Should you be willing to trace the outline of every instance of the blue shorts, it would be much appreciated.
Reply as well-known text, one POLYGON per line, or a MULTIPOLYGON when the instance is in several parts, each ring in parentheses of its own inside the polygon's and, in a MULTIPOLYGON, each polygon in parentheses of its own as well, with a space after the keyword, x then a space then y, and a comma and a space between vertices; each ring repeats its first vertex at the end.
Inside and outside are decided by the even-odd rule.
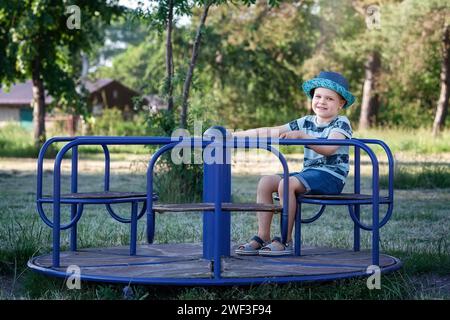
POLYGON ((340 194, 344 188, 345 182, 329 173, 319 170, 312 169, 308 169, 303 171, 290 173, 289 176, 297 178, 305 187, 307 191, 306 194, 327 194, 331 195, 340 194))

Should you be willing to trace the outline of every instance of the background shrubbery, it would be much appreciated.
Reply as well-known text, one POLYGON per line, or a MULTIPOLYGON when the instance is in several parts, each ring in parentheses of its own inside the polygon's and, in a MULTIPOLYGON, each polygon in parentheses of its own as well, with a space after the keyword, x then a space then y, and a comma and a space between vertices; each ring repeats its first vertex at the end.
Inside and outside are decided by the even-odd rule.
POLYGON ((115 107, 110 109, 104 109, 102 115, 98 117, 92 118, 89 121, 89 130, 88 134, 102 136, 140 136, 147 135, 149 131, 147 124, 146 115, 142 113, 134 115, 133 120, 124 120, 121 111, 115 107))

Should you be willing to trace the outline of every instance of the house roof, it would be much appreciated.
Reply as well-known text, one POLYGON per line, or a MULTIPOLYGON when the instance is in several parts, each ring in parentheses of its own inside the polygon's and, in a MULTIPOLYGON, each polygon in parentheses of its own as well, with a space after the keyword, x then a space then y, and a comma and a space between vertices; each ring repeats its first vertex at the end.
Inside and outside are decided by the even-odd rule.
MULTIPOLYGON (((0 105, 4 106, 7 105, 12 106, 16 106, 31 105, 33 97, 32 85, 32 81, 29 80, 23 83, 19 83, 12 85, 8 92, 4 89, 0 88, 0 105)), ((89 81, 86 81, 85 84, 86 89, 91 93, 98 91, 111 83, 116 82, 123 87, 138 95, 139 93, 134 90, 127 87, 122 84, 116 80, 107 78, 102 78, 104 79, 99 79, 93 82, 89 81)), ((48 104, 52 102, 53 98, 47 94, 45 98, 45 103, 48 104)))
MULTIPOLYGON (((33 97, 32 85, 32 81, 30 79, 24 83, 13 84, 7 92, 4 88, 0 88, 0 105, 30 105, 32 101, 33 97)), ((53 98, 47 95, 46 94, 45 100, 46 104, 51 103, 53 98)))
POLYGON ((110 84, 115 81, 115 80, 107 78, 102 78, 104 79, 99 79, 94 82, 88 81, 86 81, 84 85, 85 85, 86 89, 91 93, 97 91, 106 86, 110 84))

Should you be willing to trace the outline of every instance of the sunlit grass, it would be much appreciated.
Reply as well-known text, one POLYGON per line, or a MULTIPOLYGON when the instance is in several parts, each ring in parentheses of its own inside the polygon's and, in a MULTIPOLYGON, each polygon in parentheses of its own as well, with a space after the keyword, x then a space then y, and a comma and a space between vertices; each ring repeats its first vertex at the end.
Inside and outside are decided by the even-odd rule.
POLYGON ((356 131, 353 136, 356 138, 366 138, 382 140, 387 144, 394 153, 399 152, 409 152, 419 154, 434 154, 450 152, 450 129, 445 130, 437 137, 433 137, 432 133, 430 128, 413 129, 389 128, 380 128, 378 129, 372 129, 364 131, 356 131))
MULTIPOLYGON (((369 138, 382 140, 387 143, 393 153, 404 152, 414 155, 415 154, 419 155, 445 153, 450 152, 450 130, 445 130, 437 137, 433 137, 429 128, 410 130, 398 128, 380 128, 361 131, 355 131, 353 136, 356 138, 369 138)), ((34 149, 32 135, 32 131, 24 129, 17 125, 9 125, 0 129, 0 157, 35 157, 38 152, 34 149)), ((147 154, 151 153, 151 149, 140 146, 110 146, 110 152, 126 155, 129 154, 147 154)), ((101 158, 102 151, 101 147, 91 146, 83 146, 83 153, 86 158, 95 158, 97 153, 101 158)), ((285 154, 302 152, 302 147, 289 147, 283 146, 279 148, 285 154)), ((377 154, 382 154, 381 148, 373 148, 377 154)), ((58 149, 64 144, 57 144, 58 149)), ((52 137, 49 134, 48 138, 52 137)))

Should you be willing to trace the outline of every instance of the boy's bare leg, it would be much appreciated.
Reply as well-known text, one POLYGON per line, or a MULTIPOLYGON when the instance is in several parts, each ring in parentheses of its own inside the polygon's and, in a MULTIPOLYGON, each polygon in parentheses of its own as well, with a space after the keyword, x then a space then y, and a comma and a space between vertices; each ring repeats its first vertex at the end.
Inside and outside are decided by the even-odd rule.
MULTIPOLYGON (((276 175, 272 175, 270 176, 263 176, 260 180, 258 184, 257 193, 257 203, 273 204, 272 194, 278 190, 279 182, 282 178, 276 175)), ((273 214, 272 212, 257 212, 258 224, 258 236, 264 241, 270 241, 270 228, 272 220, 273 214)), ((255 241, 251 239, 250 244, 253 248, 258 249, 260 245, 255 241)))
MULTIPOLYGON (((291 241, 292 237, 292 232, 294 224, 297 206, 296 198, 298 194, 306 193, 306 189, 302 183, 298 179, 294 177, 289 177, 289 208, 288 231, 287 242, 291 241)), ((279 183, 278 191, 280 199, 280 203, 283 204, 283 179, 279 183)))
MULTIPOLYGON (((271 175, 269 176, 265 176, 260 179, 257 190, 257 203, 268 204, 273 204, 273 192, 277 192, 279 183, 281 181, 281 177, 277 175, 271 175)), ((273 212, 257 212, 258 222, 258 236, 265 241, 270 241, 270 229, 273 216, 273 212)))

